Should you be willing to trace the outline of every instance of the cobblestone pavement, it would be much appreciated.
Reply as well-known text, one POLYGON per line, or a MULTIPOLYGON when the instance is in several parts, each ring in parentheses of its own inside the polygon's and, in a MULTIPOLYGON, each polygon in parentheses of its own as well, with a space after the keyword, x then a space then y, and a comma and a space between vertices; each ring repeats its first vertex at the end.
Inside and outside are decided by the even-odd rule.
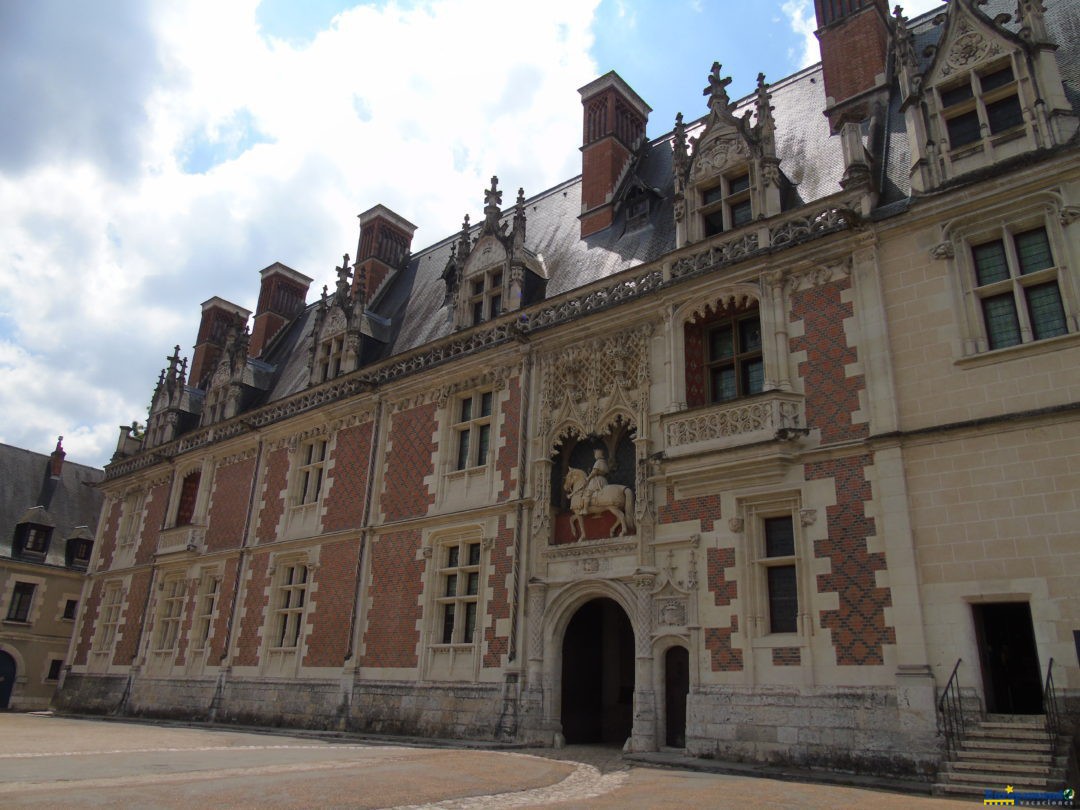
POLYGON ((407 747, 338 736, 318 736, 132 722, 119 722, 5 713, 0 716, 0 804, 6 807, 243 808, 372 808, 463 810, 554 807, 571 808, 864 808, 971 808, 971 804, 843 787, 804 784, 737 776, 649 768, 625 763, 618 749, 574 745, 561 750, 492 751, 450 747, 407 747))

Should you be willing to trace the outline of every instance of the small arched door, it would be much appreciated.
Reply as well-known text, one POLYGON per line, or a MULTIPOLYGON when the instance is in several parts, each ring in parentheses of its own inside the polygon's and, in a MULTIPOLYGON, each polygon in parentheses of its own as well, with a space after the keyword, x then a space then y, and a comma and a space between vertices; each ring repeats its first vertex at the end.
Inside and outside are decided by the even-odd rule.
POLYGON ((571 619, 565 631, 562 650, 562 685, 561 722, 565 739, 569 743, 613 743, 622 745, 632 732, 635 665, 633 628, 625 612, 614 600, 599 597, 584 604, 571 619))
POLYGON ((664 658, 665 686, 665 707, 666 725, 665 742, 667 746, 678 748, 686 748, 686 720, 687 700, 689 689, 689 659, 688 650, 681 646, 673 646, 666 651, 664 658))
POLYGON ((6 652, 0 651, 0 709, 7 709, 10 704, 10 700, 16 677, 16 662, 12 656, 6 652))

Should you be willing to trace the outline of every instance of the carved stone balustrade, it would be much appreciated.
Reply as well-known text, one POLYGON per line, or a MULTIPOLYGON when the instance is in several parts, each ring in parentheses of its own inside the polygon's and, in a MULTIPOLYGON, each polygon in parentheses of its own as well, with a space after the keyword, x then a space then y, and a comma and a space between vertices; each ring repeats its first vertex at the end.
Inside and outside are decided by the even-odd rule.
POLYGON ((666 415, 662 420, 666 456, 671 457, 741 446, 781 438, 790 438, 793 432, 801 432, 806 428, 804 396, 798 393, 774 391, 735 401, 666 415))
POLYGON ((206 527, 199 525, 183 525, 162 530, 159 535, 157 550, 157 555, 170 554, 181 552, 201 552, 205 550, 205 543, 206 527))

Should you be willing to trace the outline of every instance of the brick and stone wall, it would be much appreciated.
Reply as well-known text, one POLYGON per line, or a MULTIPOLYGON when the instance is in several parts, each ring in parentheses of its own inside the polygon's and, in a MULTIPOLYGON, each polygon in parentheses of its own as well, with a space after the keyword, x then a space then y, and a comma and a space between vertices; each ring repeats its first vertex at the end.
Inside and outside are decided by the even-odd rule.
POLYGON ((255 459, 253 457, 220 466, 216 472, 208 510, 206 542, 209 551, 217 551, 239 547, 242 543, 251 493, 252 480, 255 474, 255 459))
POLYGON ((385 458, 386 471, 381 503, 385 521, 395 521, 425 515, 435 500, 426 480, 434 474, 434 455, 439 450, 434 440, 436 403, 429 403, 393 414, 387 444, 385 458))
POLYGON ((418 662, 417 650, 420 638, 417 626, 421 617, 420 598, 423 587, 424 561, 419 554, 421 539, 421 531, 413 529, 382 535, 373 542, 370 549, 371 561, 370 583, 367 594, 368 603, 367 622, 360 665, 370 667, 416 667, 418 662))
POLYGON ((311 629, 305 639, 307 651, 302 664, 314 667, 341 667, 349 646, 349 631, 351 627, 360 547, 360 538, 353 538, 345 541, 324 544, 320 549, 319 565, 314 574, 314 592, 310 598, 308 618, 311 629))

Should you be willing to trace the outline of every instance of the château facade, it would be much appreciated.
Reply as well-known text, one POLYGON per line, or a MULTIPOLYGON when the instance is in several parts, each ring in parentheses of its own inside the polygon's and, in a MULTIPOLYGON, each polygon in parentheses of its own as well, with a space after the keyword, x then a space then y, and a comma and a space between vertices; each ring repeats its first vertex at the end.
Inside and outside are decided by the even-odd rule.
POLYGON ((361 215, 358 252, 339 266, 336 286, 308 299, 309 276, 277 263, 264 269, 255 313, 216 297, 205 301, 190 364, 176 348, 158 382, 145 428, 125 428, 102 487, 107 498, 59 707, 74 710, 539 743, 623 741, 635 752, 675 746, 697 755, 931 776, 944 752, 938 701, 953 672, 967 704, 995 713, 1042 713, 1049 660, 1066 724, 1080 712, 1076 570, 1080 563, 1080 294, 1080 60, 1068 2, 958 0, 912 22, 877 0, 816 0, 823 63, 730 100, 720 64, 707 77, 705 116, 648 140, 649 106, 613 71, 583 87, 582 176, 508 206, 493 176, 478 223, 421 250, 406 217, 379 204, 361 215))

